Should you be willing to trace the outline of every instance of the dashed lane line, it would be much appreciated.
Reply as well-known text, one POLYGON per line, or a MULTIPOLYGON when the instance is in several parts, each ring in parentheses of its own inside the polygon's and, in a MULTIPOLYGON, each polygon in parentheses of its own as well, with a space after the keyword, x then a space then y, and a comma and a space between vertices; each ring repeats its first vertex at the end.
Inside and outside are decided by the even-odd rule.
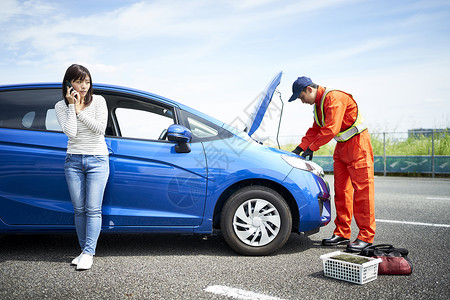
POLYGON ((426 200, 439 200, 450 201, 450 198, 442 197, 426 197, 426 200))
POLYGON ((236 299, 241 299, 248 300, 252 299, 263 300, 283 300, 280 298, 274 297, 262 294, 255 293, 253 292, 225 286, 218 285, 214 285, 206 288, 204 291, 236 299))
POLYGON ((376 222, 387 223, 391 223, 402 224, 411 225, 426 226, 439 227, 450 228, 450 225, 446 224, 425 223, 419 222, 401 221, 394 220, 390 220, 376 219, 376 222))

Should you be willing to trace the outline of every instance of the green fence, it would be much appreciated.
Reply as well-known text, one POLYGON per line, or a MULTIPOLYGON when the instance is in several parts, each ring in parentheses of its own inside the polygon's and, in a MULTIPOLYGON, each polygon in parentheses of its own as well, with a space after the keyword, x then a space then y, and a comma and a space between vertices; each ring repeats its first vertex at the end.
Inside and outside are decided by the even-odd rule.
MULTIPOLYGON (((374 171, 379 174, 381 173, 385 175, 392 173, 396 173, 415 174, 420 173, 429 174, 433 176, 436 174, 443 174, 450 175, 450 156, 385 156, 374 156, 374 171)), ((314 156, 313 161, 320 165, 326 172, 333 172, 333 160, 332 156, 314 156)))
MULTIPOLYGON (((433 177, 438 174, 450 175, 450 128, 444 129, 414 129, 407 132, 370 132, 374 155, 375 173, 380 174, 429 174, 433 177)), ((324 168, 324 172, 333 172, 333 161, 332 156, 336 143, 333 139, 331 142, 324 146, 314 154, 313 160, 324 168)), ((293 150, 301 139, 300 137, 285 136, 284 150, 293 150)))

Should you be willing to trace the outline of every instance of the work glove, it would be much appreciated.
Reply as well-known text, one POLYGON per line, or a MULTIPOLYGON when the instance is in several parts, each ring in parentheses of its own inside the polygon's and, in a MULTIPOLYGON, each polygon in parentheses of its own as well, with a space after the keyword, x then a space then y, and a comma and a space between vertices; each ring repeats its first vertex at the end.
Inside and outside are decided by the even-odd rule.
POLYGON ((313 156, 313 152, 309 147, 302 153, 304 154, 300 155, 306 159, 308 156, 310 161, 311 159, 312 161, 313 156))
POLYGON ((298 155, 300 155, 300 153, 304 151, 301 147, 297 146, 292 152, 298 155))

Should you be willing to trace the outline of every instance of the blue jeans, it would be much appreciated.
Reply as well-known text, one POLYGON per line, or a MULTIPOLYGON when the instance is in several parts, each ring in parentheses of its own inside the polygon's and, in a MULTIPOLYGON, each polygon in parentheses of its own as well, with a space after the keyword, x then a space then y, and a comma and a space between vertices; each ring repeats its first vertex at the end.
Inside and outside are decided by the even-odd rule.
POLYGON ((109 155, 93 155, 67 154, 65 162, 65 175, 71 199, 74 209, 76 230, 79 242, 83 253, 95 255, 95 251, 102 224, 102 204, 104 192, 109 175, 109 155))

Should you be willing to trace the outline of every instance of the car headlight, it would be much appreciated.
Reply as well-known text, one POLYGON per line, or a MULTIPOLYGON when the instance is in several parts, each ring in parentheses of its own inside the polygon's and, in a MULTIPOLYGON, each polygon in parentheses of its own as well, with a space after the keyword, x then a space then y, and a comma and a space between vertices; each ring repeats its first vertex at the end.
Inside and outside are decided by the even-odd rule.
POLYGON ((324 177, 324 175, 323 168, 321 167, 317 164, 311 161, 308 161, 303 158, 299 156, 285 155, 280 156, 290 165, 295 168, 303 170, 308 171, 320 177, 324 177))

